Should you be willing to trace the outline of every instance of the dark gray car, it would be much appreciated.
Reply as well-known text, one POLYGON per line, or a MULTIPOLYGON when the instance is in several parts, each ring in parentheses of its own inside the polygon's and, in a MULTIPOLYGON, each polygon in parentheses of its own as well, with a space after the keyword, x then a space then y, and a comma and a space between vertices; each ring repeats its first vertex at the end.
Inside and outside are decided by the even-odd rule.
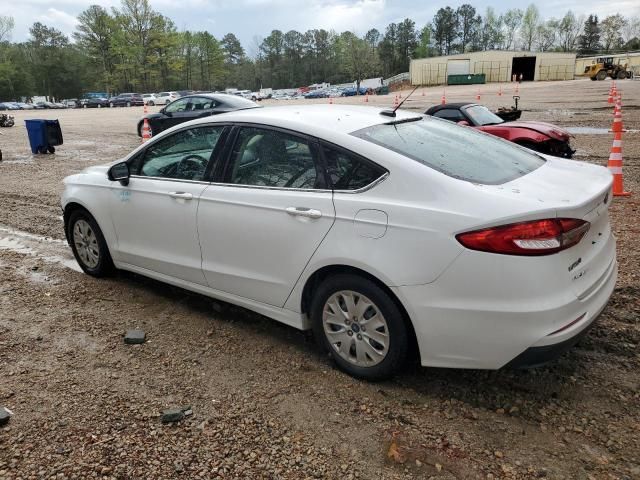
POLYGON ((239 96, 226 94, 195 94, 179 98, 167 105, 158 112, 146 115, 138 122, 137 131, 138 135, 142 137, 142 128, 145 117, 148 121, 153 135, 154 135, 175 125, 199 118, 239 110, 260 107, 257 103, 239 96))

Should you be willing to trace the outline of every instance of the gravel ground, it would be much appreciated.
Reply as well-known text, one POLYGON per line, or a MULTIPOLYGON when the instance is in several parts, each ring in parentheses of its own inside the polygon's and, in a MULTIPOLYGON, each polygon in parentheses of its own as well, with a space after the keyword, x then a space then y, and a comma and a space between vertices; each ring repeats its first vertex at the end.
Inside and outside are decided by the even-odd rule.
MULTIPOLYGON (((80 273, 64 240, 59 202, 62 178, 87 166, 112 161, 139 144, 134 130, 142 108, 30 112, 17 112, 15 128, 1 130, 0 143, 5 159, 0 165, 0 403, 15 414, 0 431, 0 479, 166 479, 170 478, 369 479, 437 478, 442 479, 538 478, 561 479, 640 479, 640 326, 639 236, 640 156, 640 82, 622 81, 625 127, 632 130, 624 136, 625 183, 634 196, 615 200, 611 208, 613 227, 618 238, 619 280, 614 295, 598 323, 578 346, 550 366, 524 371, 485 371, 430 369, 413 366, 389 383, 364 383, 340 373, 307 335, 253 313, 127 273, 101 281, 80 273), (29 152, 23 120, 37 117, 60 118, 66 142, 55 155, 34 157, 29 152), (177 424, 162 425, 160 411, 189 405, 194 413, 177 424), (144 328, 148 341, 142 346, 125 345, 122 336, 130 328, 144 328)), ((612 110, 605 104, 609 82, 580 81, 526 84, 520 89, 523 118, 550 121, 566 127, 609 128, 612 110)), ((612 136, 605 132, 575 135, 576 159, 606 165, 612 136)), ((482 102, 492 107, 509 104, 513 87, 482 86, 482 102)), ((443 88, 418 90, 404 106, 418 111, 440 100, 443 88)), ((447 101, 474 100, 478 87, 447 87, 447 101)), ((370 98, 370 105, 392 104, 392 96, 370 98)), ((335 102, 363 103, 360 97, 335 102)))

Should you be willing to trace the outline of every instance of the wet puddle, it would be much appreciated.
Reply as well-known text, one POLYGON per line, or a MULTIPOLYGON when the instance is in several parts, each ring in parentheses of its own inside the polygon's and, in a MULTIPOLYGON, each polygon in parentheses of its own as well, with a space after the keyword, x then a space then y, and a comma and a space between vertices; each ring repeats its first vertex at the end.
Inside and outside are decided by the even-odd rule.
MULTIPOLYGON (((569 133, 574 134, 597 135, 606 135, 611 133, 609 128, 582 127, 565 127, 564 129, 568 131, 569 133)), ((625 133, 637 133, 639 130, 626 130, 625 133)))
POLYGON ((600 135, 604 135, 609 134, 609 128, 581 127, 566 127, 565 130, 572 134, 579 134, 600 135))
POLYGON ((9 251, 25 255, 34 256, 48 263, 55 263, 80 273, 84 273, 73 257, 70 250, 66 245, 65 241, 48 237, 41 236, 0 226, 0 233, 6 234, 0 237, 0 251, 9 251))

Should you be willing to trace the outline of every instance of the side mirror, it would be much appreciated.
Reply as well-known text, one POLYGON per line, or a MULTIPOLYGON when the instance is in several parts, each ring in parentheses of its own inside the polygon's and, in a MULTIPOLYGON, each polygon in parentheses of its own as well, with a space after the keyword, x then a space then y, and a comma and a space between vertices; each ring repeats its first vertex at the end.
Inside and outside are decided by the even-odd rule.
POLYGON ((465 120, 461 120, 457 122, 458 125, 465 126, 470 126, 469 122, 465 120))
POLYGON ((110 181, 117 181, 121 183, 121 185, 126 186, 129 184, 130 173, 128 164, 125 162, 121 162, 114 165, 109 169, 108 173, 108 177, 110 181))

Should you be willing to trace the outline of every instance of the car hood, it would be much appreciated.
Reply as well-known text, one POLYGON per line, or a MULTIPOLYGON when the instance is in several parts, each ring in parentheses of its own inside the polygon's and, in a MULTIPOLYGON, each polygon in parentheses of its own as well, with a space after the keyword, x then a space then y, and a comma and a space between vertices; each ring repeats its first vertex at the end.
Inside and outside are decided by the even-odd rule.
POLYGON ((503 127, 524 128, 535 131, 559 140, 568 140, 571 136, 569 132, 555 125, 549 123, 534 121, 515 121, 511 122, 507 122, 497 125, 503 127))

